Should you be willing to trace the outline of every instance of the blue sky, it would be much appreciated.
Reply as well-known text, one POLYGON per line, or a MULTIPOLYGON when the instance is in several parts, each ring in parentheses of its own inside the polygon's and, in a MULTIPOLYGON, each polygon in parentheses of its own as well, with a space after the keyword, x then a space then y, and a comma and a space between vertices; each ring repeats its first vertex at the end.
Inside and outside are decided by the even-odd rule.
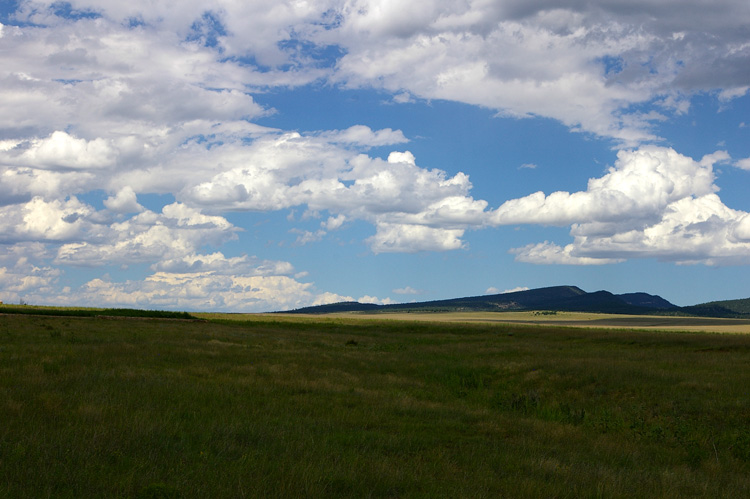
POLYGON ((367 0, 185 2, 83 0, 70 2, 17 1, 0 4, 0 298, 3 302, 258 312, 349 300, 388 303, 430 300, 564 284, 576 285, 588 291, 650 292, 682 305, 750 296, 750 32, 750 6, 744 1, 629 0, 577 1, 423 1, 410 3, 367 0))

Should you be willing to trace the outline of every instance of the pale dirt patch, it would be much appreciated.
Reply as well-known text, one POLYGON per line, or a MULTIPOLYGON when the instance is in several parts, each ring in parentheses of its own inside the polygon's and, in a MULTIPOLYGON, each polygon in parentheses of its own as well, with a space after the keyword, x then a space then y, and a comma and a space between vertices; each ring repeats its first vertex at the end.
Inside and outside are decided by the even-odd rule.
POLYGON ((234 342, 230 342, 214 339, 207 341, 207 344, 212 345, 224 347, 238 347, 243 348, 246 346, 243 344, 234 342))

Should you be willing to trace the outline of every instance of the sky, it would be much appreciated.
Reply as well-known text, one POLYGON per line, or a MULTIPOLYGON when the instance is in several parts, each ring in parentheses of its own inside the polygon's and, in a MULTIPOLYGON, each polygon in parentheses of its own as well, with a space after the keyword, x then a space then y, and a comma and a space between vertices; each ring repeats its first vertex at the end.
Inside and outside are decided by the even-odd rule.
POLYGON ((246 0, 78 0, 63 2, 1 0, 0 5, 0 300, 6 303, 239 312, 275 311, 350 300, 385 304, 471 296, 558 285, 575 285, 587 291, 649 292, 681 305, 750 297, 750 4, 745 0, 414 0, 246 0))

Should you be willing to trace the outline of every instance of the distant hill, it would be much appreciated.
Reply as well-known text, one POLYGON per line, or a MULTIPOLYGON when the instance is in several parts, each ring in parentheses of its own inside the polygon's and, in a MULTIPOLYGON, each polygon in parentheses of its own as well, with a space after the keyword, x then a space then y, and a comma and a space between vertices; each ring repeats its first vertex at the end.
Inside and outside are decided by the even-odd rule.
POLYGON ((681 311, 691 315, 714 317, 741 318, 750 318, 750 298, 733 300, 717 301, 691 306, 681 308, 681 311))
POLYGON ((332 313, 353 312, 376 311, 382 308, 382 306, 377 304, 353 302, 339 302, 337 303, 306 307, 283 313, 300 313, 323 314, 332 313))
POLYGON ((354 302, 346 302, 302 308, 290 312, 293 313, 323 314, 337 312, 358 312, 432 311, 437 312, 460 311, 503 311, 546 310, 633 314, 643 314, 670 311, 677 311, 681 309, 661 297, 644 293, 632 293, 616 295, 606 291, 586 292, 575 286, 555 286, 507 293, 411 303, 385 305, 365 304, 354 302))
POLYGON ((680 308, 657 295, 652 295, 641 292, 629 293, 616 295, 628 304, 638 306, 657 309, 662 309, 666 310, 680 308))

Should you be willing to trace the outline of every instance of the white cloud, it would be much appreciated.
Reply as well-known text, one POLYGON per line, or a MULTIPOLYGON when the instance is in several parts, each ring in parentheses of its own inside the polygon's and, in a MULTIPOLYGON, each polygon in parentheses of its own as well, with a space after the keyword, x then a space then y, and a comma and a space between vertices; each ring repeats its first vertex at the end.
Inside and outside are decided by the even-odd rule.
POLYGON ((398 94, 396 94, 393 98, 393 102, 396 103, 401 104, 412 103, 417 102, 411 96, 408 92, 402 92, 398 94))
POLYGON ((336 303, 347 302, 352 302, 356 301, 353 297, 349 296, 344 296, 329 292, 325 292, 317 296, 311 305, 315 306, 319 305, 323 305, 336 303))
POLYGON ((621 258, 653 258, 685 264, 703 263, 709 265, 741 264, 746 262, 750 251, 750 242, 744 239, 746 213, 726 207, 714 193, 699 197, 687 197, 673 203, 667 208, 659 221, 640 230, 623 231, 607 234, 590 234, 585 226, 575 227, 571 232, 575 238, 574 246, 579 254, 596 258, 606 257, 621 258))
POLYGON ((346 302, 353 302, 384 305, 394 303, 394 301, 389 298, 380 299, 378 297, 366 295, 356 299, 351 296, 341 295, 329 292, 325 292, 316 296, 314 300, 311 304, 312 306, 323 305, 346 302))
POLYGON ((337 79, 353 86, 374 86, 398 93, 429 99, 448 99, 493 108, 505 115, 520 116, 540 115, 556 119, 570 127, 610 137, 631 145, 654 138, 650 124, 664 117, 634 112, 632 105, 658 100, 678 114, 686 111, 685 92, 720 89, 723 100, 744 95, 749 82, 743 69, 750 55, 743 29, 750 17, 750 8, 740 2, 728 0, 710 4, 674 5, 662 2, 642 3, 634 10, 631 4, 615 0, 591 5, 570 1, 549 6, 549 2, 467 2, 459 4, 436 0, 421 2, 406 13, 389 2, 359 0, 344 9, 340 27, 314 32, 321 42, 341 44, 347 51, 337 66, 337 79))
POLYGON ((399 152, 400 151, 395 151, 390 153, 387 159, 388 163, 396 164, 401 163, 409 165, 416 165, 416 159, 413 154, 409 151, 399 152))
POLYGON ((529 289, 528 287, 517 287, 500 291, 498 288, 492 287, 486 291, 486 294, 504 294, 530 290, 529 289))
POLYGON ((63 199, 67 196, 89 191, 97 184, 90 172, 69 171, 65 172, 56 172, 26 167, 18 167, 4 168, 0 167, 0 204, 9 204, 25 202, 37 197, 49 200, 54 199, 63 199))
POLYGON ((378 304, 380 300, 377 297, 366 295, 361 297, 357 300, 360 303, 374 304, 378 304))
POLYGON ((30 295, 35 294, 53 292, 55 286, 61 274, 61 270, 50 267, 38 267, 22 259, 11 267, 0 267, 0 302, 9 303, 17 303, 21 301, 28 301, 30 295))
POLYGON ((88 141, 74 137, 62 131, 55 131, 48 138, 32 140, 28 147, 17 147, 6 152, 0 159, 7 164, 29 166, 45 169, 78 169, 101 168, 112 166, 115 160, 116 154, 108 142, 100 138, 88 141), (19 150, 19 154, 11 154, 17 150, 19 150))
POLYGON ((394 92, 394 102, 413 102, 413 97, 449 99, 494 108, 504 115, 552 117, 571 127, 614 138, 630 144, 655 138, 649 125, 662 116, 637 113, 632 106, 653 100, 678 113, 684 112, 689 92, 718 89, 723 100, 746 94, 749 83, 743 69, 750 55, 743 29, 750 18, 750 8, 742 2, 726 0, 704 4, 641 2, 636 10, 623 0, 612 0, 592 6, 573 1, 559 2, 552 8, 548 2, 451 2, 428 0, 409 6, 376 0, 302 2, 261 0, 252 2, 186 1, 176 10, 168 2, 136 1, 120 6, 100 0, 78 0, 73 7, 103 14, 99 19, 66 20, 54 16, 51 2, 22 2, 17 18, 37 24, 20 27, 5 26, 0 40, 13 55, 6 83, 24 81, 13 88, 19 94, 5 105, 44 111, 45 122, 62 130, 63 100, 46 98, 50 95, 96 100, 106 94, 112 101, 87 108, 87 114, 100 111, 145 120, 164 115, 169 122, 223 114, 222 120, 258 115, 262 110, 242 91, 248 87, 303 84, 323 77, 352 86, 377 86, 394 92), (336 46, 345 54, 336 60, 319 49, 336 46), (249 54, 264 70, 235 62, 249 54), (133 18, 144 25, 128 27, 133 18), (53 29, 61 36, 44 36, 53 29))
POLYGON ((96 228, 87 218, 95 211, 74 197, 64 201, 57 200, 46 201, 40 197, 35 197, 26 203, 5 206, 0 208, 0 242, 43 241, 63 241, 81 238, 96 232, 96 228))
MULTIPOLYGON (((241 164, 185 189, 181 197, 184 201, 214 210, 278 210, 304 205, 313 213, 327 211, 334 214, 321 225, 322 231, 333 230, 348 220, 364 220, 381 227, 389 226, 386 243, 383 228, 372 241, 374 251, 409 251, 457 249, 463 245, 454 239, 461 236, 466 227, 484 223, 486 202, 468 197, 471 185, 467 175, 459 173, 449 178, 444 171, 424 169, 416 165, 416 159, 410 151, 392 151, 385 161, 344 149, 327 141, 325 137, 294 134, 264 136, 249 146, 241 147, 241 164), (423 236, 415 237, 416 230, 420 230, 423 236), (402 229, 395 229, 396 225, 403 225, 402 229)), ((320 239, 325 232, 303 232, 298 242, 302 244, 320 239)), ((222 164, 230 166, 238 151, 229 148, 222 164)))
POLYGON ((337 77, 351 85, 374 85, 395 92, 403 89, 416 96, 428 99, 447 99, 494 108, 507 115, 518 116, 542 115, 557 119, 567 125, 630 142, 651 138, 647 120, 636 119, 626 126, 619 114, 623 103, 644 102, 652 96, 647 86, 608 85, 596 60, 616 50, 618 42, 623 47, 648 43, 635 35, 595 32, 596 28, 583 26, 564 34, 527 22, 497 20, 493 26, 484 24, 487 18, 463 27, 445 28, 435 26, 442 12, 435 12, 434 17, 415 24, 408 36, 386 38, 388 31, 362 33, 364 28, 353 11, 343 29, 349 35, 341 41, 349 50, 339 63, 337 77))
POLYGON ((344 130, 327 132, 322 135, 332 142, 357 145, 371 147, 385 146, 399 144, 409 142, 400 130, 393 130, 389 128, 375 131, 364 125, 356 125, 344 130))
POLYGON ((223 217, 205 215, 194 209, 179 203, 174 203, 163 207, 161 215, 150 211, 144 211, 124 221, 110 224, 106 229, 106 237, 94 238, 81 238, 77 241, 64 244, 58 250, 56 261, 60 263, 85 266, 92 266, 108 264, 115 262, 123 263, 148 262, 179 259, 195 253, 197 249, 207 245, 218 246, 225 242, 236 238, 236 228, 223 217))
POLYGON ((0 43, 6 55, 0 76, 4 81, 0 120, 0 126, 7 128, 33 127, 40 131, 64 130, 73 123, 79 139, 95 140, 97 133, 108 133, 112 139, 128 133, 150 129, 150 134, 158 135, 160 124, 186 122, 198 119, 233 120, 262 115, 265 111, 243 91, 253 79, 253 70, 231 62, 220 62, 212 50, 192 44, 183 43, 171 33, 156 29, 130 28, 103 19, 91 20, 82 19, 49 27, 35 26, 13 27, 12 32, 0 38, 0 43))
POLYGON ((422 251, 443 251, 463 248, 464 244, 461 240, 465 230, 459 229, 437 229, 421 225, 378 223, 376 227, 376 234, 366 240, 374 253, 396 252, 405 252, 410 253, 422 251))
POLYGON ((37 25, 5 26, 0 37, 0 49, 5 54, 0 72, 0 128, 4 139, 0 148, 0 193, 4 201, 22 202, 39 196, 48 201, 99 189, 118 194, 108 200, 114 211, 140 211, 125 188, 138 192, 177 193, 186 184, 185 170, 197 176, 217 173, 216 155, 209 150, 226 139, 237 142, 274 131, 244 121, 267 113, 246 91, 259 78, 254 69, 230 60, 222 60, 214 49, 189 42, 170 29, 184 22, 185 36, 199 10, 185 13, 184 20, 173 24, 176 13, 165 4, 137 4, 121 10, 106 4, 76 2, 76 8, 108 11, 103 18, 71 20, 56 18, 45 2, 21 2, 20 19, 31 20, 37 25), (130 27, 127 19, 117 17, 125 12, 143 20, 163 8, 167 17, 151 19, 155 25, 130 27), (155 9, 139 13, 139 7, 155 9))
POLYGON ((314 232, 308 231, 301 231, 293 228, 290 232, 299 234, 294 244, 300 245, 304 245, 315 242, 321 241, 326 234, 326 231, 322 230, 318 230, 314 232))
POLYGON ((653 258, 680 263, 702 263, 710 265, 740 264, 750 255, 750 245, 745 241, 747 213, 727 208, 717 196, 712 164, 730 159, 725 152, 716 152, 696 161, 670 149, 647 145, 637 150, 621 151, 615 164, 603 177, 589 180, 587 190, 573 193, 559 192, 548 195, 538 193, 504 203, 491 216, 494 222, 502 224, 529 223, 570 225, 574 242, 563 247, 549 242, 534 244, 512 250, 518 261, 533 263, 553 263, 583 265, 612 263, 631 258, 653 258))
POLYGON ((732 238, 733 239, 738 242, 750 242, 750 214, 746 214, 741 217, 734 227, 731 234, 732 238))
POLYGON ((116 196, 110 196, 103 202, 106 208, 117 213, 130 213, 143 211, 144 209, 137 201, 137 197, 133 189, 129 186, 125 186, 117 192, 116 196))
MULTIPOLYGON (((221 275, 268 276, 288 276, 294 274, 294 269, 290 262, 266 260, 261 260, 256 257, 242 256, 227 258, 220 251, 209 254, 198 254, 194 253, 171 259, 163 259, 153 264, 151 268, 156 271, 168 273, 193 273, 200 272, 221 275)), ((304 273, 295 274, 295 278, 304 277, 304 273)))
POLYGON ((738 87, 722 90, 719 94, 719 99, 723 101, 729 101, 743 96, 747 94, 750 89, 750 86, 745 86, 743 87, 738 87))
POLYGON ((329 217, 325 222, 321 222, 321 227, 329 231, 337 230, 341 228, 347 219, 345 215, 340 214, 335 217, 329 217))
POLYGON ((616 163, 604 177, 589 179, 588 190, 574 193, 556 192, 546 196, 541 191, 523 198, 507 201, 493 213, 493 219, 497 224, 536 223, 555 225, 592 222, 614 223, 635 227, 640 226, 659 217, 669 204, 688 196, 702 196, 719 190, 714 184, 713 161, 725 155, 706 157, 704 162, 697 162, 670 149, 654 146, 645 146, 635 150, 619 151, 616 163))
POLYGON ((422 291, 415 289, 410 286, 405 286, 407 287, 395 289, 394 288, 393 293, 405 295, 417 295, 422 293, 422 291))
POLYGON ((744 158, 739 160, 738 160, 733 164, 737 167, 746 170, 750 170, 750 158, 744 158))
POLYGON ((599 265, 617 263, 623 260, 604 258, 594 258, 575 255, 575 246, 571 244, 564 247, 546 241, 543 243, 531 244, 521 248, 512 249, 510 252, 516 255, 516 260, 527 263, 540 264, 588 265, 599 265))
MULTIPOLYGON (((311 284, 297 282, 288 276, 258 276, 216 275, 209 273, 171 273, 157 272, 140 281, 127 281, 123 283, 116 283, 100 279, 95 279, 85 284, 76 294, 76 303, 82 299, 95 306, 118 306, 178 309, 178 310, 219 311, 229 310, 253 312, 272 311, 282 309, 296 308, 306 305, 313 298, 310 290, 311 284)), ((58 297, 58 302, 67 303, 66 297, 58 297)))
POLYGON ((16 266, 16 271, 0 266, 0 283, 6 286, 0 294, 0 298, 8 301, 23 298, 29 302, 65 305, 79 305, 84 302, 89 306, 155 308, 204 311, 209 310, 259 312, 297 308, 313 304, 320 297, 314 292, 312 284, 298 281, 305 273, 292 277, 295 268, 288 262, 263 260, 253 257, 244 256, 227 258, 220 251, 210 254, 190 254, 157 262, 152 267, 153 273, 140 280, 136 279, 116 283, 107 277, 93 279, 76 289, 59 290, 55 285, 61 272, 57 269, 32 267, 21 258, 16 266))

